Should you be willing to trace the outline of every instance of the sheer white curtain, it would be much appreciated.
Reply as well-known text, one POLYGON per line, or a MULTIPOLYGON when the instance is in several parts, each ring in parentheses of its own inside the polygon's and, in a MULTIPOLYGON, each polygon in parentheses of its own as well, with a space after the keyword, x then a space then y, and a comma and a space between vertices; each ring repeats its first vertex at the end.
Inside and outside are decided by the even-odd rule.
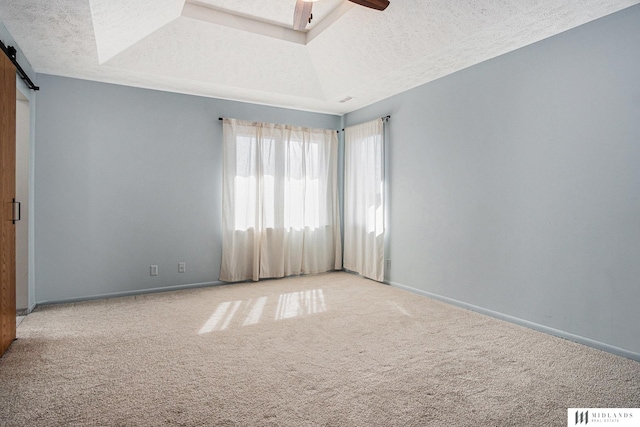
POLYGON ((374 121, 351 127, 345 129, 344 209, 344 268, 378 281, 384 281, 384 168, 383 121, 379 119, 374 121))
POLYGON ((223 157, 223 248, 220 280, 229 282, 316 273, 342 268, 337 179, 337 157, 338 145, 336 131, 225 119, 223 125, 224 148, 223 157))

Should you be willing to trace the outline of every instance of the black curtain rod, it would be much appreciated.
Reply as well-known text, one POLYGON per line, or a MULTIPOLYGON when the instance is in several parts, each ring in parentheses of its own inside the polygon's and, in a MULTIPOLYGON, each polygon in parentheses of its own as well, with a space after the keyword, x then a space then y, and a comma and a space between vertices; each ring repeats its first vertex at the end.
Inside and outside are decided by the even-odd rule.
MULTIPOLYGON (((391 116, 389 115, 379 118, 384 121, 388 121, 389 120, 391 116)), ((344 127, 342 130, 343 131, 345 131, 344 127)))
MULTIPOLYGON (((389 115, 379 118, 384 121, 388 121, 389 120, 391 116, 389 115)), ((225 120, 221 117, 219 117, 219 119, 220 121, 225 120)), ((341 131, 339 130, 335 131, 339 133, 341 131)), ((344 132, 345 130, 343 127, 342 131, 344 132)))
POLYGON ((2 50, 16 67, 17 72, 20 78, 25 81, 30 90, 38 91, 40 88, 34 84, 32 80, 28 76, 17 61, 16 56, 16 48, 12 46, 5 46, 1 40, 0 43, 0 47, 2 50))
MULTIPOLYGON (((389 115, 379 118, 384 121, 388 121, 389 120, 391 116, 389 115)), ((219 117, 219 119, 220 121, 225 120, 221 117, 219 117)), ((342 131, 344 132, 345 129, 343 127, 342 131)), ((336 132, 340 132, 338 129, 336 132)))
MULTIPOLYGON (((220 117, 219 118, 220 121, 224 120, 224 118, 220 117)), ((337 130, 335 131, 339 133, 341 131, 337 130)))
MULTIPOLYGON (((380 118, 382 119, 380 120, 386 120, 390 119, 390 117, 392 116, 388 115, 380 118)), ((221 121, 225 119, 221 117, 219 117, 219 121, 220 119, 221 121)))

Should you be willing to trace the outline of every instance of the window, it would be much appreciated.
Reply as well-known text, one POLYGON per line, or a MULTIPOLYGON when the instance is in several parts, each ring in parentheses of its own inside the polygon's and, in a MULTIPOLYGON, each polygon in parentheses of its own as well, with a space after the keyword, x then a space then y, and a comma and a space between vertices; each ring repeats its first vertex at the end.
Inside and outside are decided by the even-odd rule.
POLYGON ((232 281, 321 272, 341 267, 340 244, 337 192, 337 137, 335 131, 250 122, 226 119, 224 125, 223 251, 221 280, 232 281))
POLYGON ((345 189, 344 198, 345 202, 344 213, 344 268, 378 281, 384 281, 384 157, 383 120, 379 119, 371 122, 347 128, 345 132, 345 189))

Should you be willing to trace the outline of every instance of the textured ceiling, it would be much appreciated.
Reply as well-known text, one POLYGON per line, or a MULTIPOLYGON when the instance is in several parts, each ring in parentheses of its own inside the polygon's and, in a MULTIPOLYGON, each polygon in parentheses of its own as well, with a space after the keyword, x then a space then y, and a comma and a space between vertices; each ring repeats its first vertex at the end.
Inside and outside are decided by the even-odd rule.
POLYGON ((367 9, 342 0, 321 0, 314 4, 314 21, 307 34, 291 30, 295 0, 187 0, 125 0, 0 0, 0 18, 37 72, 142 87, 337 114, 342 114, 633 5, 640 0, 391 0, 391 5, 383 12, 367 9), (347 97, 354 98, 346 103, 338 102, 347 97))

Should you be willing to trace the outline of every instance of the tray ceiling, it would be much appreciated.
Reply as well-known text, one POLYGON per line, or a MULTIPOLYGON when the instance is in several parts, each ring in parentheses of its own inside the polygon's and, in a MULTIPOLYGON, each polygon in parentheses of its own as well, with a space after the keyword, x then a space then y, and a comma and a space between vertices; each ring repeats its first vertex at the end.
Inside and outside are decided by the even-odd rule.
POLYGON ((336 114, 343 114, 451 73, 527 45, 636 4, 639 0, 489 0, 464 1, 432 0, 392 0, 387 11, 381 12, 361 7, 344 0, 320 0, 314 4, 314 19, 308 33, 295 32, 291 29, 295 0, 137 0, 0 0, 0 18, 37 72, 177 92, 336 114), (353 98, 344 104, 339 101, 349 97, 353 98))

